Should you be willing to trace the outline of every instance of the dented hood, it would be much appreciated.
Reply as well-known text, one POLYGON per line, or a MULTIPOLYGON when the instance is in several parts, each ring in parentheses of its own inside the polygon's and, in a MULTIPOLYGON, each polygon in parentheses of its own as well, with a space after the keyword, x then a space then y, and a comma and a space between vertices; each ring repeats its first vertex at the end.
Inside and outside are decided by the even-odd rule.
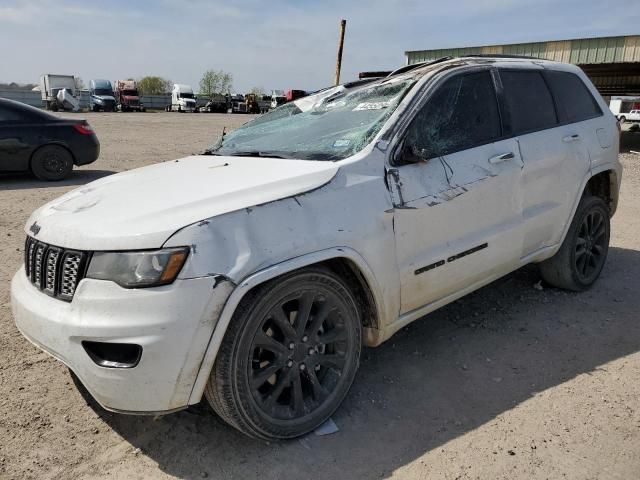
POLYGON ((328 183, 339 168, 334 162, 238 157, 204 156, 192 156, 181 159, 153 165, 109 176, 76 189, 36 210, 26 224, 25 231, 31 236, 37 231, 37 238, 52 245, 83 250, 119 250, 153 248, 159 247, 177 230, 192 223, 229 212, 258 205, 305 192, 328 183))

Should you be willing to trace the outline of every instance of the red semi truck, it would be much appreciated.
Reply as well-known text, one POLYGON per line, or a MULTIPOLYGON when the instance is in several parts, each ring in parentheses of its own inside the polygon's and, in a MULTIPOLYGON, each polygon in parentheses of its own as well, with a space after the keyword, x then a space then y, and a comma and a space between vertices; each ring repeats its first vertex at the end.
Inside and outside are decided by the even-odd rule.
POLYGON ((137 111, 144 112, 145 110, 144 106, 141 102, 136 83, 134 80, 118 80, 114 82, 114 92, 118 111, 126 112, 127 111, 137 111))

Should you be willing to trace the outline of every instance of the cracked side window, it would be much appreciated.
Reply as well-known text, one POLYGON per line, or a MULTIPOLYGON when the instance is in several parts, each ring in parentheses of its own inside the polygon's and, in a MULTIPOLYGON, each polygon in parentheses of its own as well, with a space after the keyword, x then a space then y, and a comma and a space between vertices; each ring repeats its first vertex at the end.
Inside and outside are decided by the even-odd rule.
POLYGON ((427 103, 413 121, 406 135, 403 152, 403 160, 409 163, 443 156, 490 142, 502 136, 497 100, 490 72, 489 71, 459 75, 448 80, 436 90, 427 103))

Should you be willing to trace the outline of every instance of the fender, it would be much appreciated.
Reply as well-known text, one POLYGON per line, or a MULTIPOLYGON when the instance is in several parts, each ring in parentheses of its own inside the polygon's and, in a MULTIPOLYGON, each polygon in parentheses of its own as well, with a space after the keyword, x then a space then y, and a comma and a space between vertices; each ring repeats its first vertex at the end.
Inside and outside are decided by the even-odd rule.
MULTIPOLYGON (((534 262, 539 262, 547 259, 553 256, 559 250, 565 239, 574 217, 586 186, 590 179, 594 176, 605 171, 613 171, 616 176, 616 180, 617 184, 615 190, 615 196, 613 202, 611 216, 612 217, 617 209, 618 195, 621 179, 621 164, 613 162, 598 164, 595 168, 590 168, 583 178, 581 183, 581 187, 578 191, 579 193, 573 203, 570 215, 565 223, 560 241, 556 244, 544 247, 532 253, 521 259, 522 266, 534 262)), ((614 193, 614 189, 612 187, 612 197, 614 193)))
MULTIPOLYGON (((201 399, 223 339, 237 306, 248 292, 256 286, 281 275, 304 267, 324 261, 337 258, 345 258, 353 262, 360 270, 370 288, 375 301, 378 316, 384 315, 384 299, 379 285, 372 271, 362 256, 356 251, 348 247, 339 246, 314 252, 290 259, 250 274, 238 283, 227 300, 215 326, 193 386, 188 403, 193 404, 198 403, 201 399)), ((379 331, 374 328, 365 328, 365 344, 374 345, 381 343, 378 339, 379 331)), ((382 326, 384 319, 379 319, 382 326)))

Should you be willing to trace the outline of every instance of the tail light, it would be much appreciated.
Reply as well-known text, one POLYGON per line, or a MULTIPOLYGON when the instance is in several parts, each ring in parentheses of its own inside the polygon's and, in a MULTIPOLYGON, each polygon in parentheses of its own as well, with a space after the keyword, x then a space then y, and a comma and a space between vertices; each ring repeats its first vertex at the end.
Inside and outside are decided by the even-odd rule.
POLYGON ((78 132, 81 134, 85 135, 89 135, 94 133, 94 131, 88 123, 80 123, 76 124, 73 124, 73 128, 78 132))

